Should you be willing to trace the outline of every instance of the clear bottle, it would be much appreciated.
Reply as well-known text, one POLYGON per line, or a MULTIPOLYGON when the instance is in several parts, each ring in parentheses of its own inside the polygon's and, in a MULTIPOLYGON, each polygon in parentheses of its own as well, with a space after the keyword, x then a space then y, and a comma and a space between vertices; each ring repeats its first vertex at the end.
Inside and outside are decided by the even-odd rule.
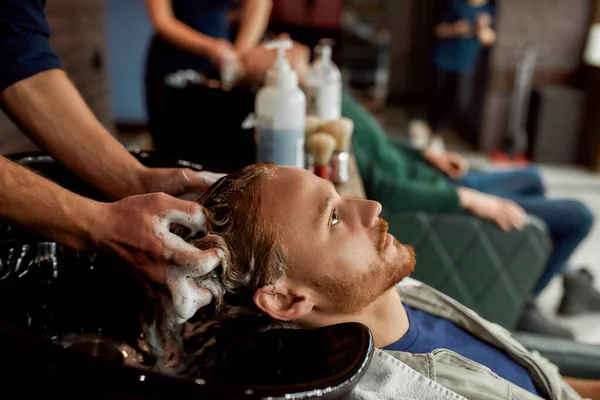
POLYGON ((324 122, 341 118, 341 102, 342 80, 341 72, 337 66, 332 60, 332 41, 328 39, 323 39, 318 46, 315 47, 315 59, 312 64, 308 73, 305 84, 307 95, 308 113, 316 115, 324 122))
POLYGON ((257 162, 273 162, 279 165, 305 167, 304 145, 305 137, 306 98, 299 86, 297 73, 293 71, 285 56, 285 50, 292 48, 292 42, 288 40, 281 40, 265 44, 266 48, 278 51, 277 61, 272 69, 267 73, 266 84, 258 92, 255 103, 255 111, 257 119, 256 133, 257 151, 257 162))

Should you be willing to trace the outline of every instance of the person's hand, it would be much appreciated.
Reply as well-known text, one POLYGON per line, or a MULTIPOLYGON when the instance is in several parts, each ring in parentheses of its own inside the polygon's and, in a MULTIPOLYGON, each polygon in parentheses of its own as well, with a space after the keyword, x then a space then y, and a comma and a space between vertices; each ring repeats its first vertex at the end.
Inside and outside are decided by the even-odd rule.
POLYGON ((182 323, 193 316, 197 310, 211 302, 215 295, 210 285, 197 284, 188 278, 197 278, 205 276, 220 265, 225 269, 227 260, 225 253, 219 248, 200 250, 169 231, 172 224, 178 224, 189 228, 192 232, 207 231, 206 220, 202 206, 196 203, 177 199, 164 193, 154 193, 132 196, 113 203, 99 203, 88 226, 88 230, 93 246, 102 252, 117 256, 132 265, 152 280, 168 287, 172 297, 167 310, 170 319, 177 323, 182 323))
MULTIPOLYGON (((209 50, 209 58, 212 63, 221 73, 231 74, 232 78, 231 84, 240 82, 246 74, 246 70, 242 60, 241 55, 232 43, 224 39, 215 39, 209 50)), ((225 79, 225 77, 221 75, 221 79, 225 79)))
POLYGON ((505 231, 510 231, 513 229, 523 229, 527 223, 527 214, 524 209, 512 201, 487 194, 467 188, 462 187, 458 189, 458 196, 461 204, 465 209, 478 216, 496 223, 505 231))
POLYGON ((478 30, 483 28, 486 27, 491 27, 492 22, 492 18, 490 14, 488 13, 483 13, 479 15, 478 16, 476 20, 476 25, 478 30))
POLYGON ((423 157, 431 164, 453 179, 459 179, 465 175, 468 171, 469 167, 468 161, 464 157, 457 153, 451 152, 440 152, 436 151, 430 147, 429 147, 423 151, 423 157))
MULTIPOLYGON (((275 64, 277 57, 276 51, 266 49, 262 43, 244 54, 243 60, 247 73, 247 79, 252 83, 259 84, 263 84, 267 73, 275 64)), ((306 46, 297 42, 292 42, 293 46, 286 51, 286 58, 292 68, 298 75, 301 84, 310 67, 310 49, 306 46)), ((290 39, 289 34, 283 33, 274 38, 278 40, 290 39)))
POLYGON ((473 28, 471 24, 468 20, 461 19, 453 24, 454 35, 457 37, 467 38, 473 36, 473 28))
POLYGON ((496 34, 494 30, 490 27, 489 26, 485 26, 478 30, 477 36, 478 36, 480 42, 485 46, 490 46, 494 44, 496 40, 496 34))
POLYGON ((201 194, 225 174, 215 173, 208 171, 196 171, 186 168, 144 168, 140 173, 139 179, 141 180, 145 193, 162 192, 175 196, 179 196, 189 193, 201 194))

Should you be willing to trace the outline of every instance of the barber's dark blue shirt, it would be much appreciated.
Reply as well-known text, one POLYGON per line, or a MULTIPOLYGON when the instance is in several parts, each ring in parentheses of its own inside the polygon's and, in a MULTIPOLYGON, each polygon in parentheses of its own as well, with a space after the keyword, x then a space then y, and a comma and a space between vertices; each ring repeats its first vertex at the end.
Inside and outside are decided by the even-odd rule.
MULTIPOLYGON (((232 4, 232 0, 172 0, 173 15, 180 21, 197 31, 213 38, 229 40, 228 12, 232 4)), ((153 40, 152 55, 153 62, 162 64, 153 66, 159 69, 162 76, 180 70, 191 69, 206 72, 212 68, 211 62, 206 58, 186 51, 168 42, 157 36, 153 40)))
POLYGON ((446 23, 454 23, 460 20, 465 20, 469 22, 473 29, 473 36, 465 38, 440 38, 435 50, 433 60, 435 66, 440 69, 447 71, 458 73, 471 73, 475 68, 480 51, 482 46, 475 32, 475 26, 478 16, 486 13, 493 17, 493 8, 489 2, 483 6, 475 7, 469 5, 468 0, 453 0, 444 15, 441 22, 446 23))
POLYGON ((540 397, 545 397, 536 387, 526 369, 508 356, 505 352, 475 337, 452 322, 446 319, 434 316, 425 312, 411 307, 405 304, 405 308, 409 317, 410 325, 408 332, 398 341, 384 348, 384 350, 391 350, 407 352, 415 354, 424 353, 429 353, 437 349, 445 349, 450 350, 489 368, 503 378, 540 397))
POLYGON ((50 45, 48 40, 50 29, 46 20, 45 9, 46 0, 0 0, 0 92, 17 82, 44 71, 61 67, 60 61, 50 45))

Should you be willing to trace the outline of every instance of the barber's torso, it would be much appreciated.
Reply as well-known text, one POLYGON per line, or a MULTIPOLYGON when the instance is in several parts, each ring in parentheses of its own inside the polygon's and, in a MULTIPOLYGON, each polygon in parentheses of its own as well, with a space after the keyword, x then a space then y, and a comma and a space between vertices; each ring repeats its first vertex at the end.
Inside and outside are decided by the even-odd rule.
POLYGON ((475 28, 477 19, 481 14, 488 14, 493 15, 493 8, 489 3, 479 7, 474 7, 469 5, 467 0, 454 0, 441 21, 447 23, 454 23, 460 20, 465 20, 472 26, 473 32, 472 36, 465 38, 444 38, 440 39, 436 47, 434 55, 434 65, 443 70, 456 73, 468 74, 474 71, 480 51, 482 46, 475 32, 475 28))
MULTIPOLYGON (((546 398, 557 400, 574 400, 582 398, 564 382, 556 366, 535 352, 528 352, 521 344, 514 340, 509 332, 498 325, 485 320, 466 307, 426 285, 414 285, 410 284, 397 287, 403 302, 413 307, 449 320, 476 337, 504 351, 518 363, 525 367, 538 388, 546 394, 546 398)), ((395 351, 385 351, 421 374, 460 395, 470 400, 499 399, 531 400, 540 399, 536 395, 501 378, 487 367, 470 360, 449 350, 439 349, 430 353, 422 354, 413 354, 395 351)))
MULTIPOLYGON (((172 6, 175 17, 182 22, 199 32, 214 38, 223 39, 229 39, 228 12, 232 4, 232 0, 172 0, 172 6)), ((202 71, 207 71, 213 67, 208 59, 181 49, 155 36, 152 52, 160 52, 159 58, 162 65, 163 73, 166 74, 186 69, 192 69, 202 71)))

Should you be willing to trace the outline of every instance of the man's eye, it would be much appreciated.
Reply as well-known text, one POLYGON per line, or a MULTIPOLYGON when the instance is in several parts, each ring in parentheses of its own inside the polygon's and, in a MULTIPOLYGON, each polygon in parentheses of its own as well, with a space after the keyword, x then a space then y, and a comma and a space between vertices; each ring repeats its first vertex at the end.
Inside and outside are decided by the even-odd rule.
POLYGON ((331 222, 331 226, 333 226, 340 222, 337 213, 334 211, 332 214, 331 222))

